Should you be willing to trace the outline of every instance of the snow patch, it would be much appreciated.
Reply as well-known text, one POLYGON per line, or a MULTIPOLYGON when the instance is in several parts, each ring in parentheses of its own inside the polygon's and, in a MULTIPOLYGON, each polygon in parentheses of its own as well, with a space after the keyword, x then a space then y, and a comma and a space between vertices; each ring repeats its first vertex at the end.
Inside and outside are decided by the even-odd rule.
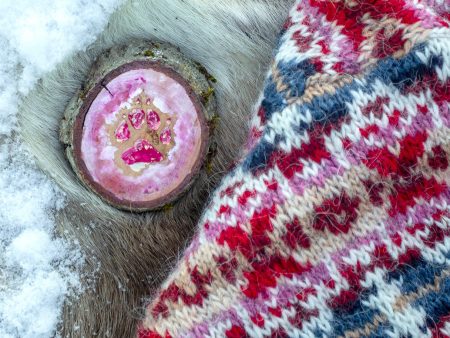
POLYGON ((55 235, 54 212, 64 206, 64 195, 36 166, 33 159, 18 138, 17 115, 21 97, 26 95, 40 77, 50 71, 68 55, 86 48, 104 28, 110 15, 124 0, 0 0, 0 7, 0 287, 0 337, 11 338, 22 337, 45 338, 55 336, 58 324, 61 318, 62 305, 67 296, 81 292, 80 273, 85 260, 76 243, 69 243, 55 235))

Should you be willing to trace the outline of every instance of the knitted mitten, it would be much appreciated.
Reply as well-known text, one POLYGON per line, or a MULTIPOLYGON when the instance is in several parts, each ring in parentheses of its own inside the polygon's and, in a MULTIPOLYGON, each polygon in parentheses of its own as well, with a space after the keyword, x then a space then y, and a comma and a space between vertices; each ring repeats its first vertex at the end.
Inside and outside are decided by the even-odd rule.
POLYGON ((253 120, 248 149, 240 162, 224 180, 201 218, 197 235, 151 305, 139 332, 139 337, 256 337, 269 336, 308 337, 446 337, 450 336, 450 167, 450 55, 449 2, 445 0, 298 0, 283 30, 266 84, 259 110, 253 120))

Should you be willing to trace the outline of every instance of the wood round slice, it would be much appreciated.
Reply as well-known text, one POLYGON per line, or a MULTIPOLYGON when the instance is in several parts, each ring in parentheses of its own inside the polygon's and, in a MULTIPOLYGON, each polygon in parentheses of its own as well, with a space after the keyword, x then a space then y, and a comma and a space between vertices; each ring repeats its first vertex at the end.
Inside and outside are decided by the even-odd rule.
POLYGON ((216 104, 211 83, 212 78, 202 66, 189 60, 173 47, 165 43, 133 42, 126 46, 114 48, 101 56, 94 66, 84 88, 69 102, 60 130, 61 140, 65 144, 67 157, 80 181, 107 202, 120 209, 140 212, 159 208, 175 200, 190 187, 201 169, 207 153, 210 134, 208 123, 215 113, 216 104))

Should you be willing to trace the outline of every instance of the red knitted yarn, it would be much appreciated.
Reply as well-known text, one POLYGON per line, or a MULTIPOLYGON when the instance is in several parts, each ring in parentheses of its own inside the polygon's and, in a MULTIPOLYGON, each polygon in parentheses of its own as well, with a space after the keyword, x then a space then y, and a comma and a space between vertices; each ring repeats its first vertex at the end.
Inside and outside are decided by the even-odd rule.
POLYGON ((254 117, 246 156, 225 179, 202 216, 198 233, 176 268, 149 307, 139 337, 363 337, 450 337, 450 191, 449 187, 450 119, 450 33, 447 23, 449 6, 446 1, 384 0, 358 0, 338 1, 298 0, 290 14, 267 80, 260 108, 254 117))

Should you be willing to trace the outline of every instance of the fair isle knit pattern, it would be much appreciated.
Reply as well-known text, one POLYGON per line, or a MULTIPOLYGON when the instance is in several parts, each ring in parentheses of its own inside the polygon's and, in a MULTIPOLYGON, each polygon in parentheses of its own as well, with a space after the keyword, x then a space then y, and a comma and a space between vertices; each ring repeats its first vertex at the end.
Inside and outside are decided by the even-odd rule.
POLYGON ((281 35, 261 100, 260 108, 254 118, 247 150, 241 161, 224 180, 204 212, 195 238, 173 272, 150 305, 139 332, 139 338, 165 337, 450 337, 450 37, 448 0, 297 0, 281 35))

